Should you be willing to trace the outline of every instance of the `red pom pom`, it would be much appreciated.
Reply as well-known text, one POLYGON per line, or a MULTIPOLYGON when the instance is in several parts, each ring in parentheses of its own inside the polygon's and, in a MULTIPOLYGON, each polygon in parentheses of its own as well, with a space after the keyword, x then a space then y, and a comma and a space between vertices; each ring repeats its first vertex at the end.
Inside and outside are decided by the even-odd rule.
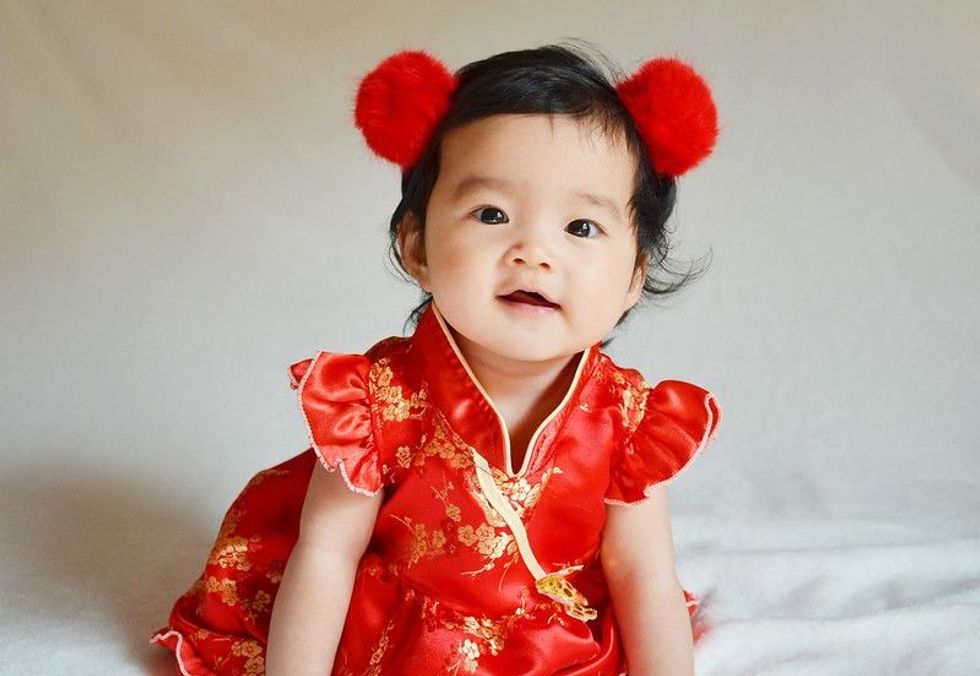
POLYGON ((402 51, 386 58, 360 82, 355 105, 355 124, 362 132, 370 149, 378 155, 408 169, 416 163, 439 122, 448 110, 450 97, 457 84, 455 77, 440 61, 423 51, 402 51))
POLYGON ((634 75, 616 86, 619 97, 632 116, 648 150, 654 169, 660 174, 678 176, 695 166, 711 153, 718 135, 717 113, 709 87, 691 66, 672 58, 656 58, 643 64, 634 75))

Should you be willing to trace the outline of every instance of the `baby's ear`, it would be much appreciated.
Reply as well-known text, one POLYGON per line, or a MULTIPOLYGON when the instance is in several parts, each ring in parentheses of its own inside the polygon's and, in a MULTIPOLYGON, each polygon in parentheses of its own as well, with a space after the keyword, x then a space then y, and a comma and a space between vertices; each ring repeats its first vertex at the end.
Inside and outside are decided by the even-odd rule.
POLYGON ((398 239, 399 253, 404 267, 418 282, 425 291, 429 292, 428 283, 428 271, 422 230, 417 218, 413 212, 407 212, 399 225, 398 232, 398 239))
POLYGON ((627 304, 627 308, 631 308, 638 302, 643 291, 648 265, 648 255, 644 252, 639 255, 630 284, 627 304))

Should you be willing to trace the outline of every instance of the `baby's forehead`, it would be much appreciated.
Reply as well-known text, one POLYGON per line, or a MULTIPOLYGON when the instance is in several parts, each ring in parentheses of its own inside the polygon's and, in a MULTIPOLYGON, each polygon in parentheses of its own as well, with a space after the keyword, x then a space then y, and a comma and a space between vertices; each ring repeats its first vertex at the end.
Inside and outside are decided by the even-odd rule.
POLYGON ((470 143, 490 140, 495 137, 549 137, 557 142, 572 140, 573 136, 579 142, 595 145, 604 144, 632 154, 629 147, 627 131, 618 119, 596 113, 576 115, 564 113, 500 113, 475 118, 444 132, 443 143, 465 141, 470 143))
MULTIPOLYGON (((636 159, 625 142, 623 133, 589 118, 576 118, 569 115, 509 115, 488 116, 463 125, 447 133, 441 151, 439 174, 444 194, 453 199, 480 190, 512 193, 546 190, 550 193, 568 193, 577 197, 584 193, 598 193, 621 209, 630 198, 636 178, 636 159)), ((595 204, 601 204, 602 199, 589 199, 595 204)))

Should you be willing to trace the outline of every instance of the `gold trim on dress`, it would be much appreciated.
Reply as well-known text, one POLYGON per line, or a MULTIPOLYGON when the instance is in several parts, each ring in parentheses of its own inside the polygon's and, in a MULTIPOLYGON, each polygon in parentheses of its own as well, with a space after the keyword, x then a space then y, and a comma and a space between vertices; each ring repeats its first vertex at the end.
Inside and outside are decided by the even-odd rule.
POLYGON ((588 600, 566 579, 569 574, 582 569, 582 565, 570 566, 552 573, 546 573, 536 558, 530 545, 527 533, 522 521, 510 504, 503 496, 493 480, 491 469, 488 461, 474 448, 472 452, 478 481, 485 495, 510 529, 518 546, 518 550, 528 569, 536 581, 536 589, 544 595, 561 604, 569 616, 585 621, 596 619, 598 611, 588 606, 588 600))

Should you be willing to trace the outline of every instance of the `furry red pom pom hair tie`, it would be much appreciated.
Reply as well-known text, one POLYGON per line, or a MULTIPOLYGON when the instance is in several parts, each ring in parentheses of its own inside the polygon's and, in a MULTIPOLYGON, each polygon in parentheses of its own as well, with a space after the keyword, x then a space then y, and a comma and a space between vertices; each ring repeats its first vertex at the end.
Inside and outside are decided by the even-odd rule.
MULTIPOLYGON (((452 95, 458 85, 456 77, 437 59, 424 51, 399 51, 386 58, 362 79, 358 89, 355 105, 355 124, 362 132, 370 149, 376 154, 408 170, 418 161, 428 141, 449 108, 452 95)), ((616 93, 632 118, 646 147, 654 170, 660 175, 679 176, 695 166, 712 152, 718 135, 717 112, 708 85, 691 66, 675 58, 659 57, 645 62, 627 79, 615 85, 616 93)))

